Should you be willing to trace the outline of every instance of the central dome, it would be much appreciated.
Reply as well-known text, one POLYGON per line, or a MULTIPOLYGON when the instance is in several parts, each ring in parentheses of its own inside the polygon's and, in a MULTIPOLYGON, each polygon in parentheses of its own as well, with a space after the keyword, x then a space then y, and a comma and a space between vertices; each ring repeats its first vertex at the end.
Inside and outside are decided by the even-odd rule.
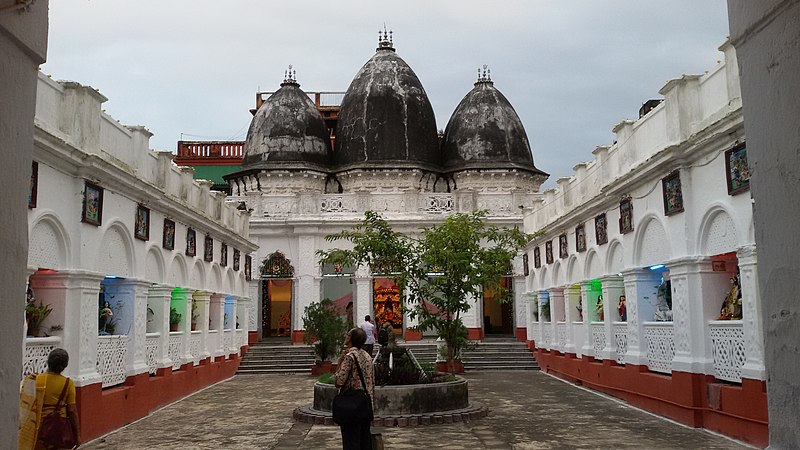
POLYGON ((406 62, 395 53, 388 36, 384 35, 375 54, 360 70, 351 83, 342 100, 337 126, 334 155, 334 163, 339 171, 351 169, 376 168, 415 168, 436 171, 441 163, 434 113, 425 91, 416 75, 406 62))

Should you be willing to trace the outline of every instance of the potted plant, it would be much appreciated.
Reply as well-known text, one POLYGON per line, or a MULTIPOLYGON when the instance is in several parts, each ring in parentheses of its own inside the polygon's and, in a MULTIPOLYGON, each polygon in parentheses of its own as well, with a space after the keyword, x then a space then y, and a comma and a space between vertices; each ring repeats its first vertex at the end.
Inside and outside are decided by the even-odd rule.
POLYGON ((191 331, 195 331, 197 327, 197 322, 199 318, 199 311, 198 302, 194 301, 192 301, 191 316, 191 331))
POLYGON ((183 315, 179 313, 176 308, 172 307, 170 310, 170 315, 169 319, 170 327, 170 332, 174 332, 178 331, 179 325, 183 315))
POLYGON ((305 333, 302 340, 307 344, 313 344, 316 358, 315 365, 312 369, 312 374, 316 375, 332 371, 331 359, 339 354, 344 342, 347 329, 346 321, 339 316, 334 303, 328 298, 305 308, 303 318, 305 333))
POLYGON ((44 304, 40 301, 38 307, 35 301, 31 301, 26 304, 25 311, 28 327, 28 336, 35 337, 39 335, 39 330, 42 323, 50 314, 53 310, 49 304, 44 304))

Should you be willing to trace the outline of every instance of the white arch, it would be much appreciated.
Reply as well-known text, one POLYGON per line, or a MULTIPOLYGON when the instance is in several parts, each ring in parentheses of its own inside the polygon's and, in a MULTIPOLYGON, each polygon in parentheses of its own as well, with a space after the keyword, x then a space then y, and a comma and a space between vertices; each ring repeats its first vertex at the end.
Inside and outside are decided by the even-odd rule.
POLYGON ((247 282, 245 274, 240 272, 238 278, 238 285, 239 295, 243 296, 247 296, 249 295, 248 288, 248 282, 247 282))
POLYGON ((526 291, 529 292, 534 292, 537 288, 536 282, 537 280, 536 275, 536 271, 532 270, 531 270, 528 277, 526 277, 526 291))
POLYGON ((229 293, 237 293, 236 286, 235 275, 232 269, 228 268, 224 281, 223 287, 223 291, 229 293))
POLYGON ((625 268, 623 247, 620 241, 615 238, 609 244, 605 267, 606 267, 605 273, 611 275, 621 273, 625 268))
POLYGON ((561 262, 557 260, 553 267, 552 284, 554 286, 562 286, 564 283, 564 277, 563 272, 564 272, 561 268, 561 262))
POLYGON ((549 275, 549 273, 546 267, 542 269, 541 276, 541 282, 539 286, 539 290, 543 290, 547 289, 552 286, 551 285, 549 275))
POLYGON ((580 262, 578 258, 574 255, 568 260, 567 267, 567 271, 566 282, 569 284, 573 284, 577 282, 581 281, 581 277, 580 262))
POLYGON ((185 287, 187 284, 187 271, 188 273, 186 262, 182 254, 176 254, 173 259, 170 265, 170 270, 168 280, 169 284, 176 287, 185 287))
POLYGON ((29 230, 29 242, 28 265, 33 267, 59 270, 69 267, 70 261, 70 238, 57 214, 50 210, 45 210, 31 222, 29 230))
POLYGON ((195 289, 204 289, 206 285, 205 278, 206 280, 205 272, 203 268, 203 261, 197 260, 194 265, 191 271, 189 282, 189 287, 195 289))
POLYGON ((651 213, 641 219, 641 223, 636 232, 634 251, 634 261, 637 266, 648 266, 661 263, 670 259, 672 254, 670 244, 663 224, 660 219, 655 214, 651 213))
POLYGON ((106 274, 123 277, 133 277, 137 275, 134 270, 135 264, 135 256, 133 252, 133 238, 131 234, 124 223, 117 218, 110 222, 103 235, 95 264, 96 271, 106 274))
POLYGON ((703 255, 715 255, 735 251, 743 242, 742 237, 738 231, 730 213, 726 207, 718 203, 711 206, 704 214, 698 232, 698 236, 697 240, 699 253, 703 255))
POLYGON ((228 291, 223 289, 222 284, 222 275, 220 267, 218 264, 213 264, 210 271, 211 275, 208 279, 208 285, 207 290, 210 290, 212 292, 218 292, 231 293, 228 291))
POLYGON ((586 263, 584 269, 584 280, 591 280, 599 278, 603 275, 603 269, 599 254, 596 250, 592 249, 587 254, 586 263))
POLYGON ((165 263, 161 248, 154 244, 149 246, 145 260, 145 280, 155 283, 164 283, 166 279, 165 263))

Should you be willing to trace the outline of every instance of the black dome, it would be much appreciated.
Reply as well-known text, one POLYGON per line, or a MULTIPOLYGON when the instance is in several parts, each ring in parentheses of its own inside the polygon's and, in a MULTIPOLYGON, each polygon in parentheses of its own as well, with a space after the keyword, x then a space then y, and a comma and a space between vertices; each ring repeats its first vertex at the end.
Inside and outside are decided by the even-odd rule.
POLYGON ((436 171, 440 168, 441 161, 434 113, 425 91, 416 75, 406 62, 396 54, 389 41, 384 40, 380 44, 376 54, 362 67, 351 83, 343 98, 337 124, 334 159, 337 170, 344 170, 356 168, 418 168, 436 171))
POLYGON ((529 140, 519 117, 510 103, 502 93, 494 87, 492 82, 485 72, 472 90, 464 97, 455 110, 448 123, 443 137, 442 150, 445 170, 449 172, 471 169, 519 169, 544 174, 534 166, 529 140))
POLYGON ((253 118, 246 139, 243 161, 243 169, 266 168, 311 169, 327 171, 329 167, 331 156, 330 136, 322 117, 309 97, 301 89, 290 73, 279 90, 272 94, 260 107, 253 118))

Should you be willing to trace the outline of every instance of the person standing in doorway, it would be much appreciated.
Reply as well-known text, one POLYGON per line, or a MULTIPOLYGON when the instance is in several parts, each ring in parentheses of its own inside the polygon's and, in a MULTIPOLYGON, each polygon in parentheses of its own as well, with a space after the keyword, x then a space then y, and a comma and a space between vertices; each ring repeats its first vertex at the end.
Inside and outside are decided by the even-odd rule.
POLYGON ((359 327, 365 332, 366 336, 366 341, 364 345, 364 349, 372 358, 373 354, 374 345, 376 341, 375 336, 375 325, 372 323, 370 315, 366 315, 364 321, 359 327))

